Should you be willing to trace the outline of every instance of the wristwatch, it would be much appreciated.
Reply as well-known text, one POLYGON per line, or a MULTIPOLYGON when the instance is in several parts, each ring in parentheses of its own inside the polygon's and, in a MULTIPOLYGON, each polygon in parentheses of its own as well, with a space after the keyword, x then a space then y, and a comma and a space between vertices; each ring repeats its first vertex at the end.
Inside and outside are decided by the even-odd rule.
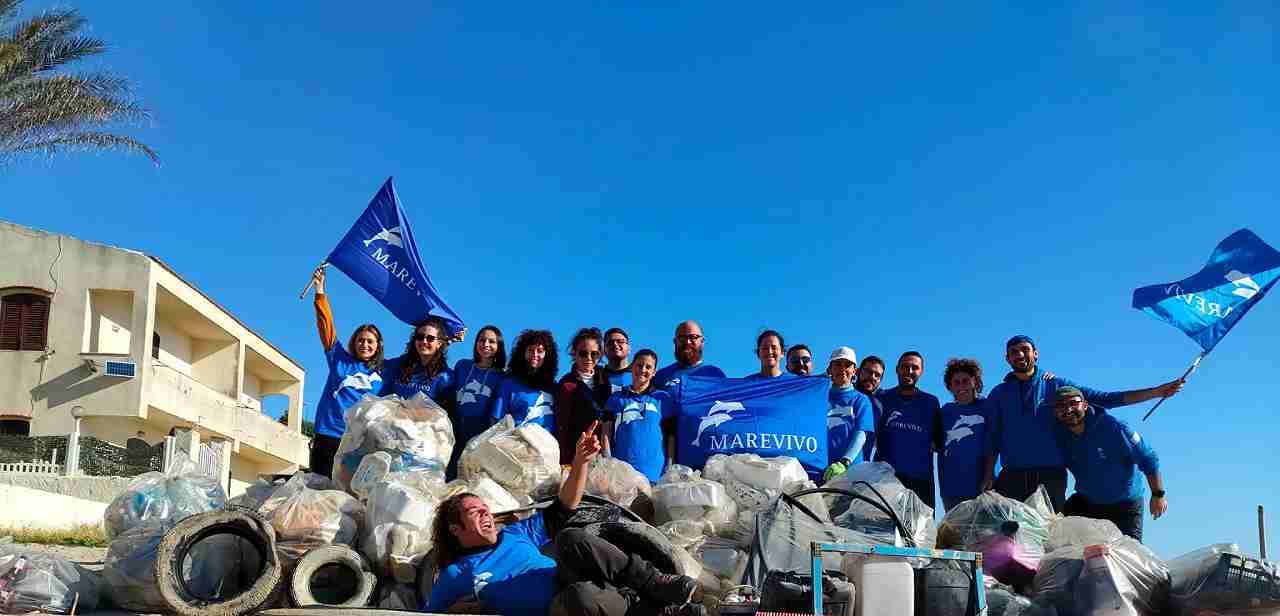
POLYGON ((1163 498, 1167 495, 1165 490, 1156 490, 1152 492, 1152 498, 1163 498))

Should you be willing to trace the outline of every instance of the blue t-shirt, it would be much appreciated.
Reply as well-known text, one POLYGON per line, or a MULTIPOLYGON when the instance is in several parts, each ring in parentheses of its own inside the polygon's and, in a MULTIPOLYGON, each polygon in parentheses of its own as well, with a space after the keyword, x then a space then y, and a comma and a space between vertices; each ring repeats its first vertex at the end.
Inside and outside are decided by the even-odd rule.
POLYGON ((918 388, 912 396, 903 396, 898 388, 880 392, 879 397, 883 407, 883 416, 876 432, 877 440, 876 460, 888 462, 897 472, 912 479, 933 481, 933 445, 936 416, 941 406, 937 398, 918 388))
POLYGON ((1075 490, 1093 504, 1106 505, 1143 499, 1145 483, 1139 473, 1155 473, 1159 471, 1159 459, 1146 440, 1123 421, 1119 420, 1096 407, 1091 406, 1086 416, 1084 432, 1078 437, 1060 424, 1055 425, 1054 435, 1062 449, 1066 464, 1075 479, 1075 490))
POLYGON ((466 443, 492 425, 492 407, 495 396, 503 378, 503 373, 497 369, 476 367, 472 359, 462 359, 455 364, 451 392, 454 408, 451 414, 455 436, 455 445, 446 474, 447 478, 456 477, 456 464, 466 443))
POLYGON ((460 557, 441 571, 432 588, 430 597, 421 610, 440 614, 459 600, 479 600, 490 612, 506 616, 545 616, 558 589, 556 562, 541 553, 539 548, 552 540, 547 531, 543 512, 539 511, 527 519, 507 526, 499 534, 497 542, 492 548, 460 557))
POLYGON ((717 367, 704 362, 694 366, 685 366, 677 362, 659 369, 652 380, 653 387, 669 391, 673 391, 683 376, 698 376, 714 378, 725 378, 725 373, 717 367))
POLYGON ((503 379, 492 406, 491 416, 495 421, 500 419, 505 415, 511 415, 517 425, 532 423, 540 425, 553 435, 557 435, 554 412, 554 397, 552 393, 529 387, 519 379, 509 375, 503 379))
POLYGON ((648 393, 637 393, 627 388, 611 395, 606 403, 604 420, 614 422, 614 433, 610 435, 612 456, 626 462, 642 473, 653 483, 660 478, 665 462, 661 424, 663 418, 664 400, 670 400, 665 395, 660 398, 648 393))
POLYGON ((315 430, 316 434, 340 439, 346 429, 345 411, 368 394, 376 394, 382 388, 382 379, 379 371, 369 369, 365 363, 354 358, 340 344, 334 343, 325 354, 329 369, 329 374, 317 405, 315 430))
POLYGON ((776 376, 766 376, 758 372, 747 375, 743 378, 747 380, 762 380, 774 378, 793 378, 798 376, 785 371, 776 376))
POLYGON ((433 401, 442 406, 446 406, 446 396, 452 384, 452 374, 447 366, 433 378, 429 379, 420 371, 413 373, 406 382, 401 382, 401 368, 405 355, 386 361, 383 372, 384 377, 381 395, 385 396, 394 394, 406 399, 411 398, 419 393, 423 393, 433 401))
POLYGON ((615 371, 608 368, 609 367, 602 368, 610 387, 610 393, 616 393, 633 383, 633 377, 630 367, 615 371))
POLYGON ((874 415, 871 399, 851 386, 839 388, 832 387, 827 397, 829 405, 827 416, 828 446, 828 462, 831 463, 843 457, 852 443, 854 436, 857 432, 865 432, 867 439, 860 452, 856 453, 852 460, 856 463, 869 459, 871 451, 871 436, 875 430, 874 415))
POLYGON ((938 449, 938 462, 941 494, 946 497, 958 497, 970 499, 980 494, 984 470, 984 459, 990 452, 989 434, 990 412, 984 400, 978 400, 972 404, 964 405, 954 402, 942 406, 939 412, 938 449))

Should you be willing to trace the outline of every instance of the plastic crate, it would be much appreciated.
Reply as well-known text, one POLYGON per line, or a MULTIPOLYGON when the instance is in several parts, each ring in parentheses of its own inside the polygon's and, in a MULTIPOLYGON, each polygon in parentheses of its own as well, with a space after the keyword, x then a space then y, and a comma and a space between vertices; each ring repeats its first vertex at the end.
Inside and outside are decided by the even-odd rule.
POLYGON ((1199 591, 1185 600, 1181 614, 1200 614, 1204 610, 1232 610, 1270 608, 1280 608, 1280 580, 1258 560, 1224 552, 1220 557, 1218 564, 1199 591))

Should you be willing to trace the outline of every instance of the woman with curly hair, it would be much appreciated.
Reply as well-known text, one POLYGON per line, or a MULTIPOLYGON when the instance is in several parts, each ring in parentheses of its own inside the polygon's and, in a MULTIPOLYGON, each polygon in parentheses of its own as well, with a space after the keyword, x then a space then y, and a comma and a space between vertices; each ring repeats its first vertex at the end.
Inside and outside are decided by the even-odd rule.
POLYGON ((983 462, 990 450, 987 432, 991 417, 984 399, 979 397, 983 389, 982 370, 977 360, 966 358, 952 358, 947 363, 944 375, 944 384, 954 397, 954 401, 943 405, 937 416, 937 423, 934 430, 936 449, 939 453, 938 460, 941 493, 944 507, 949 510, 960 503, 978 496, 982 492, 983 462))
POLYGON ((494 399, 491 417, 496 421, 507 415, 511 415, 517 425, 532 423, 540 425, 553 435, 556 434, 554 403, 555 376, 558 369, 558 355, 554 338, 549 330, 524 330, 518 337, 509 362, 508 372, 494 399))
MULTIPOLYGON (((407 399, 422 393, 445 408, 453 406, 445 397, 452 384, 452 373, 448 366, 447 348, 451 340, 447 325, 442 319, 432 316, 416 326, 406 345, 403 355, 387 361, 381 395, 395 394, 407 399)), ((461 339, 461 334, 453 339, 461 339)))
POLYGON ((557 433, 561 454, 561 465, 572 462, 573 445, 586 427, 601 418, 604 406, 611 393, 608 377, 598 364, 602 355, 603 339, 600 329, 593 327, 579 329, 568 347, 572 363, 570 370, 559 380, 555 395, 557 433))

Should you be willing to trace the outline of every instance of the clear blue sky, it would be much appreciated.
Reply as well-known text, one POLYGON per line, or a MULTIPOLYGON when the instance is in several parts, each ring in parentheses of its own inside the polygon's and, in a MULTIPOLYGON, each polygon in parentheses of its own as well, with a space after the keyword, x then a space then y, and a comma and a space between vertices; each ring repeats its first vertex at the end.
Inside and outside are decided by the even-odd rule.
MULTIPOLYGON (((739 376, 755 369, 754 335, 769 326, 825 355, 838 343, 890 358, 916 348, 928 358, 923 385, 946 401, 940 370, 948 356, 974 356, 986 366, 988 389, 1006 372, 1002 342, 1016 332, 1036 338, 1045 368, 1097 388, 1120 389, 1152 385, 1178 376, 1199 349, 1177 331, 1128 307, 1132 289, 1198 271, 1216 242, 1243 225, 1279 247, 1277 9, 1271 2, 1247 2, 1153 10, 1129 2, 1012 9, 977 6, 848 7, 771 10, 732 4, 637 9, 536 5, 485 8, 425 2, 384 7, 172 2, 162 7, 85 0, 75 4, 114 48, 101 64, 133 77, 155 123, 135 133, 160 151, 164 165, 114 154, 27 161, 0 171, 0 219, 155 253, 308 368, 307 413, 326 377, 310 305, 296 294, 386 177, 393 174, 436 284, 472 327, 495 322, 512 338, 523 327, 549 328, 566 340, 579 325, 622 326, 669 362, 674 323, 692 317, 705 324, 708 360, 739 376)), ((1275 385, 1280 367, 1280 298, 1263 303, 1215 350, 1185 391, 1139 428, 1161 454, 1172 507, 1166 518, 1147 524, 1148 543, 1166 557, 1224 539, 1256 552, 1255 506, 1266 503, 1280 529, 1275 385)), ((336 271, 329 285, 342 338, 360 321, 375 321, 401 345, 409 330, 336 271)), ((1147 405, 1116 411, 1136 423, 1147 405)))

